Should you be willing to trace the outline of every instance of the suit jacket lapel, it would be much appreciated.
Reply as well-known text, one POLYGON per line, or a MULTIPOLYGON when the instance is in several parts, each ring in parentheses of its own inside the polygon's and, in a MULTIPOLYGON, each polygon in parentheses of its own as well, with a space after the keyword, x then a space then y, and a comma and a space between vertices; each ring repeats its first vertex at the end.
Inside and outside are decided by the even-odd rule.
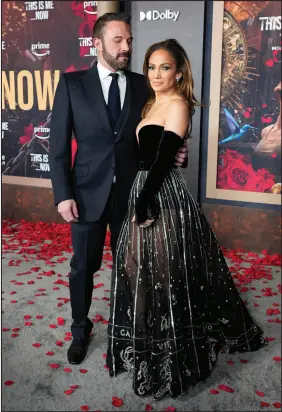
POLYGON ((125 98, 123 106, 120 117, 119 118, 116 129, 117 131, 117 135, 116 139, 117 141, 121 139, 123 130, 126 124, 127 120, 129 116, 132 105, 132 93, 130 81, 130 77, 128 72, 125 72, 126 78, 126 89, 125 98))
POLYGON ((104 125, 108 132, 112 140, 114 132, 111 126, 110 120, 108 114, 107 106, 104 98, 101 84, 96 64, 94 64, 92 68, 86 71, 85 75, 83 77, 83 83, 85 90, 86 95, 91 104, 91 108, 93 108, 93 113, 98 114, 102 125, 104 125))

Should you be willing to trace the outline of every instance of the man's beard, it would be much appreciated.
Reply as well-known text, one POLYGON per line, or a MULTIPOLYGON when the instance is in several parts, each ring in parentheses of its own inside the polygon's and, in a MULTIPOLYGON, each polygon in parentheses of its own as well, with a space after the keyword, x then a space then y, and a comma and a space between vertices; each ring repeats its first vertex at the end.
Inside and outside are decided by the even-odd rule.
POLYGON ((127 69, 130 63, 131 56, 130 52, 126 52, 120 53, 115 57, 113 56, 106 50, 105 46, 103 46, 103 50, 101 53, 104 59, 110 67, 114 69, 115 70, 123 70, 127 69), (127 57, 127 60, 123 61, 119 61, 118 58, 120 57, 127 57))

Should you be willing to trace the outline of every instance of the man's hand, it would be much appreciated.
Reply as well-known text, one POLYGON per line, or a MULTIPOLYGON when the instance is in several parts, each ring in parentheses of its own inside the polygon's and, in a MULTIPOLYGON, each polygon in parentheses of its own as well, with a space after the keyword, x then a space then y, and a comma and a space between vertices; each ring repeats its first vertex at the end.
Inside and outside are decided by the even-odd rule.
POLYGON ((178 167, 182 166, 184 162, 188 157, 188 152, 189 152, 186 142, 179 150, 176 155, 175 157, 175 161, 174 165, 178 167))
POLYGON ((63 201, 58 204, 58 211, 63 218, 67 223, 77 222, 79 217, 76 203, 73 199, 70 199, 63 201))

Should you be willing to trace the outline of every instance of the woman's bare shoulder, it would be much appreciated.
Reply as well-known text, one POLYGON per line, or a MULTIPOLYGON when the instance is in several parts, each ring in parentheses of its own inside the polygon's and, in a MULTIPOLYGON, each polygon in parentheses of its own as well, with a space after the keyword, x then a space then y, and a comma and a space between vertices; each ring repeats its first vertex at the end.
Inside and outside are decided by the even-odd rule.
POLYGON ((165 121, 165 129, 170 130, 176 133, 183 138, 187 130, 190 121, 189 116, 189 108, 188 104, 184 99, 180 98, 181 99, 173 99, 169 104, 168 108, 165 121))
POLYGON ((187 101, 181 97, 177 98, 175 98, 171 100, 168 106, 169 111, 170 110, 175 108, 178 109, 185 110, 189 110, 189 106, 187 101))

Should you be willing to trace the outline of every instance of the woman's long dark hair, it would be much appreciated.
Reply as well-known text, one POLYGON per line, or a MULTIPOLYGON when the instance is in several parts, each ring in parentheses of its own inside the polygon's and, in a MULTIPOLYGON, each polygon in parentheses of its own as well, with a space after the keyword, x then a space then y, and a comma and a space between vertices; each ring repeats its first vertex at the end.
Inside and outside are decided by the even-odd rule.
MULTIPOLYGON (((156 43, 149 47, 146 52, 143 67, 143 72, 146 77, 148 77, 149 64, 149 60, 151 56, 155 51, 160 50, 165 50, 171 54, 174 59, 176 63, 176 69, 177 73, 183 73, 179 81, 176 85, 176 90, 178 91, 179 95, 183 97, 189 106, 190 112, 190 120, 189 127, 187 133, 189 137, 192 129, 192 117, 195 110, 195 106, 201 106, 201 103, 198 102, 193 93, 194 83, 191 68, 190 61, 185 51, 181 45, 174 39, 169 39, 164 41, 156 43)), ((155 101, 155 97, 151 88, 152 96, 148 100, 144 107, 142 111, 142 118, 144 118, 155 101)))

